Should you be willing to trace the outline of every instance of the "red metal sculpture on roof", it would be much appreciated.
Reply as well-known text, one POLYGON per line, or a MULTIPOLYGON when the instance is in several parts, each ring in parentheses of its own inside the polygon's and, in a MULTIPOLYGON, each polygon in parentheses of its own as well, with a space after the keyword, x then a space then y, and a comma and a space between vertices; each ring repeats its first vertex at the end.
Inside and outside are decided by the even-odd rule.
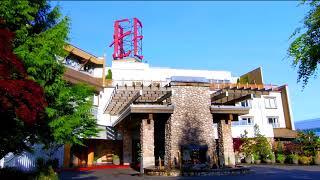
POLYGON ((114 32, 113 39, 114 39, 112 43, 109 47, 114 46, 113 58, 114 60, 121 59, 128 57, 134 57, 140 60, 144 59, 143 58, 142 51, 142 38, 143 40, 142 31, 142 23, 136 18, 132 18, 134 19, 124 19, 115 21, 114 26, 114 32))

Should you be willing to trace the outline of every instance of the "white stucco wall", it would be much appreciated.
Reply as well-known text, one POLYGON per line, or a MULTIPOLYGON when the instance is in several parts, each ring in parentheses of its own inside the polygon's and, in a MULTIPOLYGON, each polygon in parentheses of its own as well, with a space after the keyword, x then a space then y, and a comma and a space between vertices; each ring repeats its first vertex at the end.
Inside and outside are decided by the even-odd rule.
POLYGON ((156 67, 150 67, 149 64, 138 62, 112 61, 112 68, 111 66, 114 81, 165 81, 169 80, 173 76, 182 76, 203 77, 209 79, 229 80, 230 82, 234 82, 237 80, 231 76, 231 72, 225 71, 217 71, 201 70, 179 69, 164 68, 156 67))
POLYGON ((113 121, 115 120, 115 117, 110 116, 110 114, 105 114, 104 111, 105 107, 109 100, 114 89, 115 88, 104 88, 104 90, 100 92, 99 97, 99 103, 98 110, 97 121, 98 125, 107 126, 111 126, 113 121))
MULTIPOLYGON (((101 76, 102 78, 103 68, 95 68, 93 71, 92 76, 97 78, 101 78, 101 76)), ((104 75, 107 75, 107 71, 106 74, 104 75)))
MULTIPOLYGON (((270 92, 270 94, 266 96, 266 95, 261 96, 261 98, 253 98, 253 100, 251 100, 251 109, 249 110, 249 114, 244 115, 239 117, 252 117, 254 121, 255 122, 253 123, 258 125, 261 133, 267 137, 274 137, 272 125, 268 123, 268 117, 277 117, 279 121, 280 127, 281 128, 285 128, 285 122, 283 110, 282 105, 281 95, 280 92, 270 92), (266 108, 265 105, 264 98, 266 97, 275 97, 276 99, 277 108, 271 109, 266 108)), ((253 137, 254 134, 254 130, 253 126, 255 125, 236 125, 232 126, 232 135, 234 138, 238 138, 242 134, 244 134, 244 130, 247 130, 248 134, 249 137, 253 137)))

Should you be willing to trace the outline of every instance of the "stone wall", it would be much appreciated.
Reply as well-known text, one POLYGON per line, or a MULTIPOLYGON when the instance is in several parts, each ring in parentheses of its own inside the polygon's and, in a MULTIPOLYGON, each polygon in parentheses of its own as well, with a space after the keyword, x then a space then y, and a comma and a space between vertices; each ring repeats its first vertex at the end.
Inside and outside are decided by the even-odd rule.
POLYGON ((209 87, 203 86, 172 86, 172 92, 171 101, 174 106, 174 111, 173 113, 167 122, 165 130, 165 135, 166 139, 165 146, 165 165, 170 168, 179 165, 181 154, 181 145, 193 144, 202 145, 208 145, 207 158, 210 163, 214 157, 215 149, 215 140, 214 135, 212 113, 211 115, 210 108, 211 102, 210 100, 209 87))
POLYGON ((140 128, 140 133, 141 153, 141 163, 140 170, 142 174, 144 170, 144 168, 155 166, 154 147, 154 121, 152 117, 149 117, 149 119, 142 119, 141 125, 140 128))

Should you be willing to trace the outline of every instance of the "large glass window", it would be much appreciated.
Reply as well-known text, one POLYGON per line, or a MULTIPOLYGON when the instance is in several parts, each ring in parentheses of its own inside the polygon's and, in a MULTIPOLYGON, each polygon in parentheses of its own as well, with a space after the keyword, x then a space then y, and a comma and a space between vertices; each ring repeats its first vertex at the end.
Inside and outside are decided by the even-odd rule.
POLYGON ((265 104, 265 108, 277 108, 276 99, 275 97, 266 97, 264 98, 265 104))
POLYGON ((270 124, 272 124, 273 128, 279 128, 280 126, 279 122, 278 117, 267 117, 269 125, 270 124))

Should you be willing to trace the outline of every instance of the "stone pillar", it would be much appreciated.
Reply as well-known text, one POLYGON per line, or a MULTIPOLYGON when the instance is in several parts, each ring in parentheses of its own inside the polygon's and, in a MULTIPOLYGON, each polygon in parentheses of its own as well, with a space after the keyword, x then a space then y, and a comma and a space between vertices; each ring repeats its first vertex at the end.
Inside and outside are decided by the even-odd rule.
POLYGON ((69 167, 70 163, 71 148, 71 145, 69 144, 65 144, 64 147, 64 156, 63 167, 65 168, 69 167))
POLYGON ((164 165, 166 168, 171 169, 172 165, 171 164, 171 116, 167 121, 165 125, 165 150, 164 165))
POLYGON ((214 153, 216 152, 215 143, 213 123, 213 118, 210 110, 211 100, 209 84, 196 85, 191 83, 188 85, 178 85, 171 84, 172 94, 171 101, 174 106, 174 110, 165 127, 165 164, 166 168, 173 168, 181 166, 181 156, 182 158, 181 145, 187 145, 194 144, 208 147, 207 156, 207 162, 212 164, 214 159, 214 153))
POLYGON ((143 119, 141 123, 140 131, 140 135, 141 153, 141 159, 140 172, 143 173, 144 173, 144 168, 149 167, 155 166, 155 162, 154 149, 155 148, 154 143, 154 122, 152 114, 149 114, 149 118, 147 119, 143 119))
POLYGON ((231 120, 225 121, 226 120, 221 120, 218 124, 218 130, 219 154, 220 167, 227 166, 235 166, 235 157, 233 145, 233 140, 231 132, 231 120))
POLYGON ((132 162, 132 136, 131 131, 126 128, 123 128, 123 158, 123 165, 130 165, 132 162))
POLYGON ((89 167, 93 165, 94 157, 94 145, 91 143, 89 143, 88 154, 87 166, 89 166, 89 167))

